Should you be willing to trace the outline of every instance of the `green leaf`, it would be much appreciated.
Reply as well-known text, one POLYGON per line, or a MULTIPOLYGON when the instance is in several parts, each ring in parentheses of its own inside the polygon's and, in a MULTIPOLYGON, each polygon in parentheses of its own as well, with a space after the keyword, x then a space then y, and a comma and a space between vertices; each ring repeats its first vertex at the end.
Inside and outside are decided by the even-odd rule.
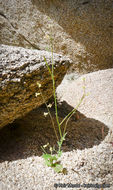
POLYGON ((60 164, 56 164, 55 168, 54 166, 54 171, 58 173, 63 171, 63 166, 60 164))
POLYGON ((45 160, 45 164, 49 167, 52 167, 52 162, 51 164, 50 160, 45 160))
POLYGON ((44 154, 41 156, 45 159, 50 159, 51 157, 51 155, 49 154, 44 154))
POLYGON ((41 156, 45 159, 57 160, 57 157, 50 154, 44 154, 41 156))
POLYGON ((53 160, 57 160, 57 157, 56 156, 52 156, 51 159, 53 160))
POLYGON ((50 167, 53 167, 56 163, 54 165, 53 161, 57 161, 58 158, 57 157, 50 154, 43 154, 42 157, 44 158, 45 162, 46 165, 50 167))

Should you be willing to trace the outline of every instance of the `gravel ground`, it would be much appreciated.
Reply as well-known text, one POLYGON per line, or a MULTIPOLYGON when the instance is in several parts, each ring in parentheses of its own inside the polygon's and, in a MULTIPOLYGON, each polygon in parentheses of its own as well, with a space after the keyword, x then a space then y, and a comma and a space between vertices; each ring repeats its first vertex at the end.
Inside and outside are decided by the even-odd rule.
MULTIPOLYGON (((61 161, 63 165, 67 170, 67 175, 54 173, 54 171, 50 168, 44 165, 44 162, 42 158, 38 156, 35 156, 29 157, 25 159, 20 159, 13 161, 6 161, 1 163, 0 166, 0 174, 1 174, 0 178, 1 182, 0 185, 0 189, 3 190, 9 189, 14 190, 26 189, 33 190, 54 190, 58 184, 62 185, 66 184, 67 186, 75 184, 80 184, 81 187, 77 189, 92 189, 90 190, 97 189, 103 189, 101 188, 92 188, 94 187, 89 188, 85 188, 81 185, 88 184, 106 184, 106 189, 112 190, 113 188, 112 184, 113 178, 113 149, 112 144, 109 143, 104 141, 99 145, 89 149, 79 150, 74 150, 70 152, 63 153, 62 158, 61 156, 61 161), (107 187, 107 185, 109 186, 111 187, 107 187)), ((71 188, 69 187, 65 188, 57 187, 57 189, 75 189, 77 188, 71 188)))
MULTIPOLYGON (((86 118, 79 116, 79 119, 72 118, 69 123, 68 134, 63 146, 63 153, 61 159, 60 159, 63 166, 67 171, 66 174, 59 173, 55 173, 50 167, 45 166, 44 161, 41 156, 41 151, 40 146, 49 142, 54 144, 56 140, 54 136, 53 131, 50 126, 50 121, 47 117, 42 119, 42 112, 44 112, 45 108, 41 108, 33 111, 26 116, 22 119, 17 121, 17 123, 11 126, 4 127, 0 132, 0 190, 39 190, 70 189, 68 190, 77 189, 79 190, 86 189, 94 190, 99 189, 103 190, 94 184, 105 184, 106 190, 113 190, 113 183, 112 185, 113 178, 113 133, 111 132, 104 126, 105 130, 104 134, 105 138, 102 138, 102 123, 95 122, 86 118), (85 183, 87 186, 88 184, 92 187, 84 187, 85 183), (79 186, 78 188, 73 185, 79 186), (89 122, 89 126, 87 125, 89 122)), ((61 109, 62 116, 64 116, 66 109, 63 110, 61 109)))

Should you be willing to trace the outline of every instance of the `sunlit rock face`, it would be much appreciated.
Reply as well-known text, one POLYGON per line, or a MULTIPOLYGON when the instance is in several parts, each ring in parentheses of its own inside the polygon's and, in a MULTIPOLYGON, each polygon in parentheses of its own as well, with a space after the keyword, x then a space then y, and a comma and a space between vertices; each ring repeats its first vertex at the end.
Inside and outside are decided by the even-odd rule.
POLYGON ((113 93, 113 69, 106 69, 108 70, 103 70, 83 75, 77 78, 78 79, 70 80, 65 78, 62 82, 61 85, 58 86, 57 90, 57 94, 59 101, 66 101, 70 106, 75 107, 79 104, 83 95, 84 94, 85 94, 85 98, 83 100, 77 110, 85 116, 85 117, 94 119, 103 123, 109 128, 113 131, 113 97, 112 99, 113 93))
POLYGON ((52 35, 54 40, 54 51, 61 54, 70 56, 74 63, 73 69, 79 72, 85 73, 101 69, 105 69, 113 67, 113 4, 112 0, 105 1, 103 0, 73 0, 47 0, 19 0, 21 1, 13 0, 5 0, 0 2, 0 22, 1 26, 0 35, 0 43, 4 44, 13 45, 24 47, 32 47, 44 50, 49 47, 50 41, 47 35, 52 35))

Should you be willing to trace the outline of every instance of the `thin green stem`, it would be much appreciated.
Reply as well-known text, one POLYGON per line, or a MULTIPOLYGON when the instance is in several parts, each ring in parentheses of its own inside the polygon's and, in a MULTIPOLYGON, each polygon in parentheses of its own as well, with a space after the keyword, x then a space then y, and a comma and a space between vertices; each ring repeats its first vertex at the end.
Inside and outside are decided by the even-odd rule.
POLYGON ((76 111, 82 102, 85 97, 85 95, 84 93, 80 100, 77 106, 64 118, 60 124, 61 126, 63 124, 66 119, 67 119, 64 129, 63 133, 64 135, 66 130, 67 124, 69 120, 76 111))
POLYGON ((51 120, 54 131, 58 142, 58 140, 59 140, 56 129, 55 130, 55 125, 51 114, 47 104, 40 89, 39 90, 41 95, 44 103, 45 103, 47 109, 51 120))
POLYGON ((45 154, 47 154, 47 153, 43 147, 42 145, 41 147, 42 149, 45 154))
POLYGON ((46 59, 44 55, 44 60, 46 64, 48 70, 52 78, 52 73, 50 69, 46 59))
MULTIPOLYGON (((62 135, 61 128, 58 116, 58 113, 57 102, 55 90, 56 90, 55 87, 54 73, 54 66, 53 53, 53 45, 51 42, 51 46, 52 58, 52 77, 53 87, 53 91, 55 106, 55 111, 56 119, 58 126, 59 130, 60 138, 62 138, 62 135)), ((51 38, 51 40, 52 40, 52 39, 51 38)))

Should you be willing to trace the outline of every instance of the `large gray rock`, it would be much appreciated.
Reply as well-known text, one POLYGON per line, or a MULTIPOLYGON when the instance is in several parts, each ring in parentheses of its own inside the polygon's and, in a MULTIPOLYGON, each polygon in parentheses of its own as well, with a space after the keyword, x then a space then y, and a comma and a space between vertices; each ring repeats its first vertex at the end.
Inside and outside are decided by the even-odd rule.
MULTIPOLYGON (((12 122, 15 119, 22 116, 36 107, 39 106, 44 103, 44 101, 40 95, 36 98, 35 93, 40 91, 39 90, 37 83, 38 81, 41 85, 41 91, 46 101, 51 97, 53 93, 52 82, 51 77, 48 71, 47 67, 45 63, 44 57, 46 57, 47 62, 51 69, 52 63, 51 59, 52 60, 50 52, 35 50, 26 49, 19 47, 15 47, 11 46, 1 45, 0 48, 0 127, 2 127, 7 124, 12 122)), ((71 60, 67 58, 57 54, 53 54, 54 64, 54 73, 56 84, 56 86, 58 86, 62 80, 67 70, 72 62, 71 60)))
POLYGON ((78 109, 85 117, 90 118, 97 120, 101 122, 112 130, 113 130, 113 69, 107 69, 109 70, 104 70, 95 72, 88 74, 82 76, 77 79, 71 80, 65 78, 62 82, 61 85, 58 86, 57 91, 57 95, 60 101, 66 101, 70 106, 75 107, 76 107, 79 102, 80 102, 81 98, 84 93, 84 86, 85 88, 85 94, 89 95, 85 97, 78 109))
POLYGON ((79 71, 85 72, 92 71, 100 69, 105 69, 113 67, 113 4, 112 0, 86 0, 63 0, 65 1, 59 0, 18 0, 20 1, 12 0, 13 1, 8 0, 0 1, 0 28, 1 26, 0 35, 0 43, 4 44, 21 46, 24 47, 32 47, 42 49, 44 50, 49 44, 49 40, 47 39, 47 35, 51 33, 51 29, 54 40, 54 46, 55 52, 64 54, 65 55, 69 55, 74 62, 74 68, 79 71), (48 21, 48 16, 52 19, 48 21))

